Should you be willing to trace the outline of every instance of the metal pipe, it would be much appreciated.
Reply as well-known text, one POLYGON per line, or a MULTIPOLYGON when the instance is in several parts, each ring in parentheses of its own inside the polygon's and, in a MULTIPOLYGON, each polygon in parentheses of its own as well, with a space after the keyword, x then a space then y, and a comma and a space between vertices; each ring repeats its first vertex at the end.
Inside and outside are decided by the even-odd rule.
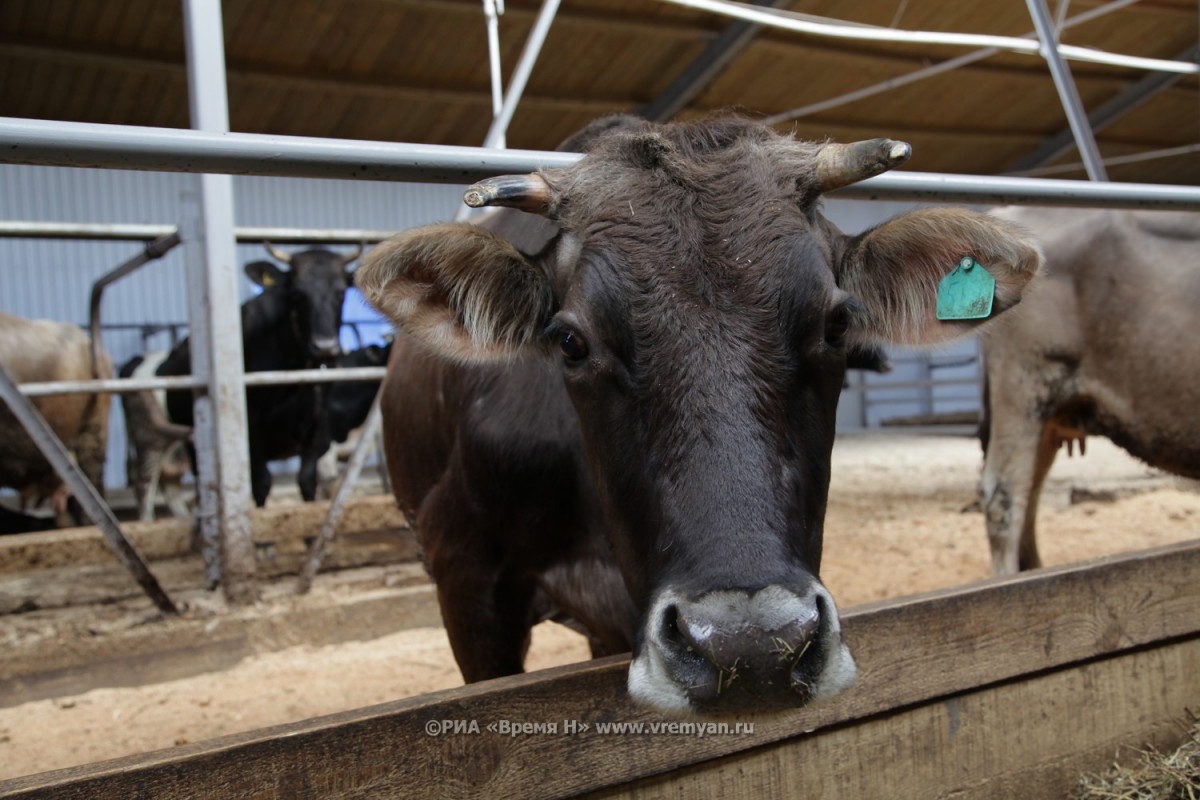
POLYGON ((1042 54, 1048 65, 1080 154, 1089 177, 1093 181, 1107 181, 1107 173, 1101 160, 1095 138, 1069 68, 1061 55, 1059 42, 1047 9, 1044 0, 1025 0, 1042 45, 1042 54))
POLYGON ((129 569, 138 583, 161 612, 178 616, 179 610, 158 582, 134 544, 124 535, 117 520, 97 490, 73 462, 68 451, 34 405, 19 392, 7 369, 0 365, 0 397, 9 407, 18 421, 73 494, 85 512, 100 529, 109 545, 123 564, 129 569))
MULTIPOLYGON (((0 119, 0 163, 35 163, 49 165, 74 165, 79 156, 104 156, 91 166, 179 171, 226 167, 236 173, 298 176, 355 177, 338 173, 344 160, 363 149, 361 164, 379 157, 378 143, 230 134, 226 139, 195 131, 23 120, 0 119), (337 143, 336 154, 325 149, 323 142, 337 143), (271 147, 286 138, 286 148, 271 147)), ((1200 210, 1200 187, 1036 179, 895 171, 837 190, 832 196, 851 199, 877 199, 998 204, 1024 204, 1157 209, 1200 210)), ((393 153, 425 154, 402 163, 379 164, 356 177, 392 180, 419 180, 457 183, 463 175, 492 176, 504 173, 520 173, 570 165, 583 156, 572 153, 388 144, 381 147, 393 153), (455 180, 444 178, 453 171, 455 180)))
POLYGON ((103 292, 109 285, 133 272, 150 261, 160 258, 182 241, 177 231, 147 242, 142 252, 99 278, 93 283, 89 306, 89 327, 91 340, 92 372, 93 378, 98 379, 102 377, 98 370, 102 348, 102 336, 100 315, 103 292))
MULTIPOLYGON (((64 222, 0 221, 0 237, 17 238, 74 239, 99 240, 142 241, 157 239, 177 233, 178 229, 176 225, 99 224, 64 222)), ((245 243, 258 243, 269 241, 286 244, 315 243, 337 243, 358 244, 364 242, 376 243, 394 235, 395 230, 367 229, 345 229, 258 227, 238 226, 234 230, 237 241, 245 243)))
MULTIPOLYGON (((1016 37, 990 35, 901 30, 874 26, 853 25, 839 22, 820 22, 787 12, 761 8, 723 0, 662 0, 669 3, 805 34, 855 40, 977 47, 996 47, 1004 50, 1037 55, 1041 44, 1016 37)), ((1200 65, 1161 59, 1155 59, 1109 53, 1091 48, 1062 45, 1059 52, 1069 59, 1138 69, 1195 74, 1200 73, 1200 65)))
POLYGON ((830 197, 853 199, 900 199, 939 203, 1056 205, 1078 207, 1200 210, 1200 187, 1049 179, 1028 179, 998 176, 985 177, 953 174, 902 172, 884 174, 833 192, 830 197))
MULTIPOLYGON (((772 125, 797 119, 837 107, 969 65, 987 59, 1001 52, 999 48, 991 47, 981 49, 853 91, 809 105, 770 116, 763 120, 763 124, 772 125)), ((1092 20, 1133 4, 1140 0, 1115 0, 1104 5, 1069 18, 1063 24, 1064 29, 1092 20)), ((1033 39, 1037 34, 1035 30, 1019 37, 1023 39, 1033 39)))
POLYGON ((501 108, 495 117, 484 142, 484 148, 504 148, 506 144, 506 133, 516 109, 522 97, 532 70, 539 56, 545 40, 560 4, 560 0, 545 0, 512 76, 501 108))
POLYGON ((398 230, 366 229, 334 229, 267 227, 235 227, 237 241, 245 243, 259 243, 266 241, 282 244, 319 244, 324 243, 335 244, 349 244, 378 243, 396 234, 398 230))
POLYGON ((129 126, 107 125, 0 117, 0 163, 260 175, 466 184, 499 174, 519 173, 572 164, 580 156, 566 153, 517 150, 502 151, 468 147, 343 140, 129 126))
MULTIPOLYGON (((493 114, 494 119, 500 115, 503 106, 502 79, 499 49, 499 14, 503 13, 503 0, 483 0, 483 4, 486 21, 493 114)), ((503 136, 495 146, 504 148, 503 136)))
MULTIPOLYGON (((182 390, 201 388, 207 385, 203 378, 191 376, 164 376, 140 378, 121 378, 84 381, 54 381, 21 384, 17 387, 24 396, 32 397, 80 393, 130 393, 139 391, 182 390)), ((247 387, 257 386, 330 383, 335 382, 363 382, 383 379, 386 375, 386 367, 348 367, 324 369, 251 372, 245 374, 244 382, 247 387)))
POLYGON ((59 222, 8 221, 0 221, 0 237, 19 238, 76 239, 99 240, 144 241, 156 239, 177 232, 177 226, 171 225, 99 224, 59 222))
MULTIPOLYGON (((246 400, 242 385, 244 370, 237 261, 234 234, 234 197, 231 175, 207 173, 198 176, 198 196, 186 204, 195 212, 183 221, 188 272, 191 361, 193 374, 207 379, 207 391, 196 395, 194 407, 194 437, 197 455, 198 516, 210 585, 215 575, 214 562, 219 562, 220 581, 226 597, 232 604, 245 605, 257 601, 255 553, 248 514, 250 506, 246 400)), ((215 136, 229 134, 224 48, 224 35, 220 0, 184 0, 185 33, 192 126, 215 136)))

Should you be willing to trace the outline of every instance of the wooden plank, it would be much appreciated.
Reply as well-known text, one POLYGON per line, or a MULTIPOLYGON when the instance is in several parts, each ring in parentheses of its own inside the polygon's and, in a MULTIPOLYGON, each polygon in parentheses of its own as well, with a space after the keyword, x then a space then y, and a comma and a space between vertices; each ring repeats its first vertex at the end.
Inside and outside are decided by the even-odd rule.
MULTIPOLYGON (((0 573, 76 565, 112 563, 112 556, 98 530, 91 526, 0 537, 0 573)), ((305 538, 315 536, 328 511, 329 501, 316 501, 309 503, 279 504, 251 510, 250 517, 256 543, 273 546, 277 551, 302 553, 306 545, 305 538)), ((188 518, 169 518, 150 522, 127 522, 123 527, 135 545, 151 560, 191 555, 192 520, 188 518)), ((402 537, 410 543, 413 536, 406 530, 407 522, 390 496, 379 495, 357 498, 348 505, 338 528, 339 535, 348 531, 404 530, 402 537)))
POLYGON ((1200 541, 1123 556, 866 607, 845 615, 846 636, 861 667, 857 686, 831 702, 796 711, 734 720, 755 723, 751 734, 700 737, 674 734, 614 735, 600 731, 602 722, 662 723, 666 720, 631 705, 624 688, 627 661, 620 657, 505 679, 180 748, 0 784, 0 797, 92 798, 230 796, 249 798, 291 797, 486 796, 562 797, 597 790, 905 707, 1168 640, 1200 635, 1200 541), (558 731, 513 736, 503 733, 504 722, 555 724, 558 731), (430 737, 425 726, 443 721, 459 724, 459 732, 430 737))
POLYGON ((1070 797, 1081 775, 1105 770, 1119 753, 1127 762, 1135 755, 1132 749, 1152 745, 1167 753, 1184 741, 1184 710, 1200 701, 1200 638, 1193 638, 991 687, 872 717, 856 724, 832 728, 591 795, 594 800, 653 800, 683 797, 693 800, 786 797, 802 800, 832 798, 907 800, 996 800, 1070 797))

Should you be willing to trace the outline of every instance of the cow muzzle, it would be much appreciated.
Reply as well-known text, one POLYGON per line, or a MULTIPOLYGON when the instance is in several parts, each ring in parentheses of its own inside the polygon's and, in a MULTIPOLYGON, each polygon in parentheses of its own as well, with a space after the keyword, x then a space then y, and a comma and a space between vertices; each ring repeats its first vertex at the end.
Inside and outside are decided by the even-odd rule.
POLYGON ((632 698, 659 710, 677 713, 713 713, 790 708, 836 695, 854 682, 857 669, 841 637, 840 622, 831 596, 817 583, 804 596, 777 585, 755 590, 724 590, 707 592, 693 599, 668 589, 660 593, 647 615, 642 645, 630 666, 628 685, 632 698))
POLYGON ((335 337, 313 337, 311 340, 311 348, 313 356, 316 360, 324 362, 330 362, 337 358, 342 353, 338 339, 335 337))

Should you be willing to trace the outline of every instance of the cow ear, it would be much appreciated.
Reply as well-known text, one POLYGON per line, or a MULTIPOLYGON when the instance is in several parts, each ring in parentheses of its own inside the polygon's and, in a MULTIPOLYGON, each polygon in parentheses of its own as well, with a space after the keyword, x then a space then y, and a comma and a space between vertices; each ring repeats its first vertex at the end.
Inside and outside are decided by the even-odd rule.
POLYGON ((444 357, 462 361, 483 362, 510 358, 538 339, 552 313, 553 299, 550 278, 505 240, 488 231, 468 223, 448 223, 415 229, 398 235, 373 248, 357 271, 356 283, 368 301, 401 328, 444 357))
POLYGON ((990 319, 1019 302, 1021 293, 1043 264, 1042 252, 1033 236, 1016 225, 981 213, 957 208, 931 208, 907 213, 849 240, 837 269, 839 285, 858 299, 865 308, 857 323, 858 339, 920 346, 947 342, 967 334, 987 319, 939 320, 936 316, 939 283, 968 255, 985 268, 996 281, 990 319))
POLYGON ((287 273, 280 269, 271 262, 263 261, 256 261, 247 264, 244 269, 247 276, 256 284, 264 288, 269 288, 283 285, 287 279, 287 273))

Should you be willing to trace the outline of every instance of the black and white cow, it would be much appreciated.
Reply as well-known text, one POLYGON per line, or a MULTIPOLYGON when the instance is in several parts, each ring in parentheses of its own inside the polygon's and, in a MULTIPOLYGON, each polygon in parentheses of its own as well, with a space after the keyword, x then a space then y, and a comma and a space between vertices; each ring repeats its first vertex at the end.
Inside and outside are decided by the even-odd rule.
MULTIPOLYGON (((289 266, 284 270, 272 262, 260 261, 246 265, 246 273, 264 292, 243 304, 241 315, 245 372, 305 369, 332 365, 341 352, 339 340, 345 292, 354 280, 347 266, 361 254, 361 248, 346 256, 322 248, 287 254, 266 244, 271 255, 289 266)), ((317 489, 317 461, 330 445, 328 386, 320 384, 250 387, 246 397, 252 496, 258 506, 264 505, 271 487, 270 461, 299 456, 301 460, 298 482, 303 499, 314 500, 317 489)), ((171 422, 192 426, 192 393, 171 390, 166 400, 171 422)), ((190 346, 185 338, 157 370, 157 375, 178 375, 190 373, 190 346)))

